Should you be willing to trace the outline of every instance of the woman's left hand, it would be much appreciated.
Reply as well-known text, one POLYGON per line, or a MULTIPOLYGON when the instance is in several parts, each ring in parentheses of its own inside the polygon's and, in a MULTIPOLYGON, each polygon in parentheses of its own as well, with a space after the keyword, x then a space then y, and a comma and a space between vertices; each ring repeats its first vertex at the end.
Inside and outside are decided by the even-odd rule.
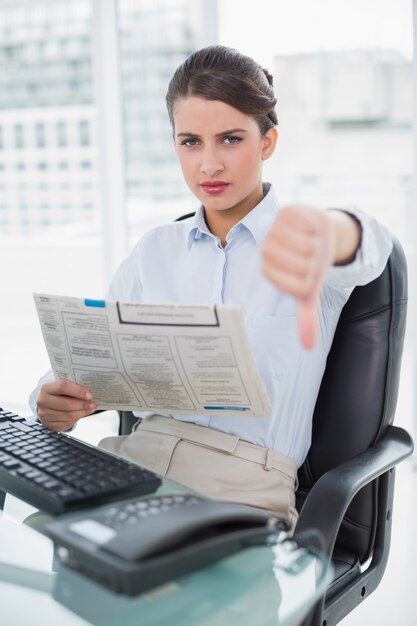
POLYGON ((278 288, 298 299, 298 320, 300 337, 303 344, 308 350, 315 346, 317 332, 317 313, 322 285, 330 266, 336 261, 337 227, 331 213, 305 206, 289 206, 281 209, 263 245, 263 272, 278 288))

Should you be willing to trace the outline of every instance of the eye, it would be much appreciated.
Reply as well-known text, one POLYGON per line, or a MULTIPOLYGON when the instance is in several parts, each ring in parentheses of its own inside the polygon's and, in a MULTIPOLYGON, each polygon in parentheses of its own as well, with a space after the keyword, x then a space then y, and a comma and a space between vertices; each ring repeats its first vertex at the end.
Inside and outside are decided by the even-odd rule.
POLYGON ((224 142, 228 144, 236 144, 242 141, 242 138, 237 136, 228 136, 224 137, 224 142))
POLYGON ((181 145, 192 147, 198 145, 198 140, 195 138, 189 138, 187 139, 183 139, 185 140, 181 141, 181 145))

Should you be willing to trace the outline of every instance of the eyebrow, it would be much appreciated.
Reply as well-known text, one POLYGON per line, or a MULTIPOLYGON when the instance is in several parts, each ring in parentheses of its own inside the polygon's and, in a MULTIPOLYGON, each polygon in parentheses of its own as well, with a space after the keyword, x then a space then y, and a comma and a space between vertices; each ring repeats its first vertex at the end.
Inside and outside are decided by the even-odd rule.
MULTIPOLYGON (((219 133, 215 135, 217 137, 234 134, 234 133, 241 132, 245 133, 248 132, 244 129, 240 128, 233 128, 235 129, 226 130, 219 133)), ((185 131, 186 132, 181 132, 177 134, 177 137, 183 137, 181 136, 190 137, 194 137, 199 138, 199 135, 196 133, 185 131)))

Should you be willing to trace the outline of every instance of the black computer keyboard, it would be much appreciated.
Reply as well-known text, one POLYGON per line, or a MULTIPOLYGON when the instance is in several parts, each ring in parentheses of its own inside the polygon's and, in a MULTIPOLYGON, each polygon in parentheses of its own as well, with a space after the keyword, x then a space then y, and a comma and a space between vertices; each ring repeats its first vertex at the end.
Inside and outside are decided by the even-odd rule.
POLYGON ((155 492, 161 483, 161 479, 152 472, 73 438, 63 433, 57 433, 46 428, 34 420, 28 420, 12 412, 0 409, 0 488, 5 490, 43 511, 55 515, 79 509, 155 492))

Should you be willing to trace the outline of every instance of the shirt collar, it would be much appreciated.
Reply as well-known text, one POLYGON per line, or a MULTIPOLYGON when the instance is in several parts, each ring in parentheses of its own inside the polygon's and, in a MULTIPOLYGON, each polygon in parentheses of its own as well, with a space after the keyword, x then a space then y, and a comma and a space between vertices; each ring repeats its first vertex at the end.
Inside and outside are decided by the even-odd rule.
POLYGON ((209 229, 205 221, 204 212, 203 206, 200 206, 197 210, 190 224, 188 243, 190 249, 193 243, 193 242, 198 240, 206 236, 213 237, 213 235, 209 229))
POLYGON ((240 223, 247 228, 254 238, 256 245, 260 245, 266 237, 278 212, 278 200, 273 187, 270 183, 263 183, 263 188, 264 196, 260 203, 253 208, 241 221, 240 223))
MULTIPOLYGON (((278 200, 273 187, 270 183, 263 183, 263 199, 238 223, 247 229, 251 234, 255 241, 256 245, 260 245, 264 240, 277 214, 278 208, 278 200)), ((206 236, 213 237, 213 235, 206 224, 204 216, 204 207, 200 206, 190 224, 188 243, 190 249, 193 242, 206 236)))

